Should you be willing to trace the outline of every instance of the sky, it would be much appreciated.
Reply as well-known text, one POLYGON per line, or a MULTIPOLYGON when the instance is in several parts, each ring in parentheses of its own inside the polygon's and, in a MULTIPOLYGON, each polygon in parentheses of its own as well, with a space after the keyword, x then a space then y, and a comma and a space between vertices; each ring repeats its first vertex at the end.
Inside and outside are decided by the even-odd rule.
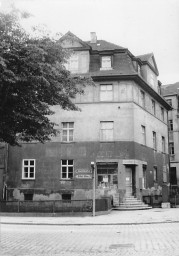
POLYGON ((9 1, 14 2, 16 7, 22 10, 27 11, 33 15, 31 18, 26 21, 25 27, 40 24, 45 24, 48 28, 54 32, 60 32, 63 34, 70 31, 84 41, 90 40, 90 32, 96 32, 98 39, 102 39, 121 46, 128 48, 133 55, 139 55, 153 52, 155 57, 159 72, 159 79, 163 85, 179 82, 179 0, 0 0, 1 5, 0 10, 4 3, 9 1))

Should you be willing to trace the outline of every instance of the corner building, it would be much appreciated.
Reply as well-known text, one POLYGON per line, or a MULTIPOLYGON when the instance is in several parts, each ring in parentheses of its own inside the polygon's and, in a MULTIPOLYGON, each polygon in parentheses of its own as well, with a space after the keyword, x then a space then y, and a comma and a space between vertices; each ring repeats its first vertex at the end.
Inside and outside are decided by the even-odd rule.
POLYGON ((103 40, 97 40, 96 33, 91 33, 91 41, 85 42, 69 32, 60 39, 63 47, 75 50, 66 66, 73 74, 90 75, 93 79, 96 86, 86 87, 84 95, 78 95, 74 101, 81 111, 64 111, 58 106, 53 107, 55 114, 51 119, 59 124, 60 134, 51 141, 45 144, 35 143, 22 143, 22 147, 9 147, 9 154, 7 184, 8 198, 24 200, 45 200, 52 199, 75 200, 92 198, 92 183, 91 162, 95 162, 96 180, 96 198, 107 196, 118 198, 120 203, 126 196, 133 195, 139 198, 149 193, 152 188, 167 186, 169 175, 167 111, 171 108, 160 94, 161 83, 157 80, 158 70, 153 53, 139 56, 135 56, 127 49, 103 40))

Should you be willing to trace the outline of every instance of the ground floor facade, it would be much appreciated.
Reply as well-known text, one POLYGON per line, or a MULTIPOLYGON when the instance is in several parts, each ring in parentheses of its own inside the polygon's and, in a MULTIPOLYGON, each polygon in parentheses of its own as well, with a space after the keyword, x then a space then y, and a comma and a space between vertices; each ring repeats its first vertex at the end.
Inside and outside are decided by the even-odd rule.
POLYGON ((93 195, 93 182, 94 174, 91 165, 92 161, 95 165, 95 190, 96 198, 111 197, 112 202, 116 193, 119 197, 121 203, 126 196, 133 195, 140 199, 144 195, 150 195, 151 193, 162 194, 162 188, 168 186, 169 178, 169 159, 167 154, 157 152, 152 149, 134 142, 98 142, 66 143, 52 142, 44 144, 38 143, 22 144, 21 147, 8 147, 8 162, 6 174, 4 179, 5 189, 2 197, 7 200, 83 200, 92 199, 93 195))

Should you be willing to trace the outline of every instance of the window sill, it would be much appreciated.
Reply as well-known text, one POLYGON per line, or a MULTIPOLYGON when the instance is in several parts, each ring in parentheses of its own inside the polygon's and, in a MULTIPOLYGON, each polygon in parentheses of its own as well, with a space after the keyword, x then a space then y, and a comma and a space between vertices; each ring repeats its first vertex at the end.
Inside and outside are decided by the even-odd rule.
POLYGON ((75 143, 75 141, 70 141, 64 142, 66 141, 61 141, 61 143, 66 144, 75 143))
POLYGON ((30 180, 34 181, 36 179, 34 178, 21 178, 21 180, 30 180))
POLYGON ((59 179, 59 181, 74 181, 74 178, 70 179, 59 179))
POLYGON ((113 68, 111 67, 105 67, 107 68, 102 67, 101 66, 100 71, 113 70, 113 68))

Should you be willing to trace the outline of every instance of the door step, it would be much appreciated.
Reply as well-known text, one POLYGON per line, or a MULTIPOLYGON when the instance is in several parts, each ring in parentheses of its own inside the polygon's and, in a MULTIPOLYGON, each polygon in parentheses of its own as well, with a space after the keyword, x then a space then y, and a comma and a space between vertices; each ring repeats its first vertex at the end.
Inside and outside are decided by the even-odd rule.
MULTIPOLYGON (((138 210, 151 209, 152 207, 138 199, 133 196, 127 196, 122 203, 119 203, 119 199, 118 201, 113 199, 113 206, 114 204, 113 210, 138 210)), ((116 200, 116 195, 115 198, 116 200)))

